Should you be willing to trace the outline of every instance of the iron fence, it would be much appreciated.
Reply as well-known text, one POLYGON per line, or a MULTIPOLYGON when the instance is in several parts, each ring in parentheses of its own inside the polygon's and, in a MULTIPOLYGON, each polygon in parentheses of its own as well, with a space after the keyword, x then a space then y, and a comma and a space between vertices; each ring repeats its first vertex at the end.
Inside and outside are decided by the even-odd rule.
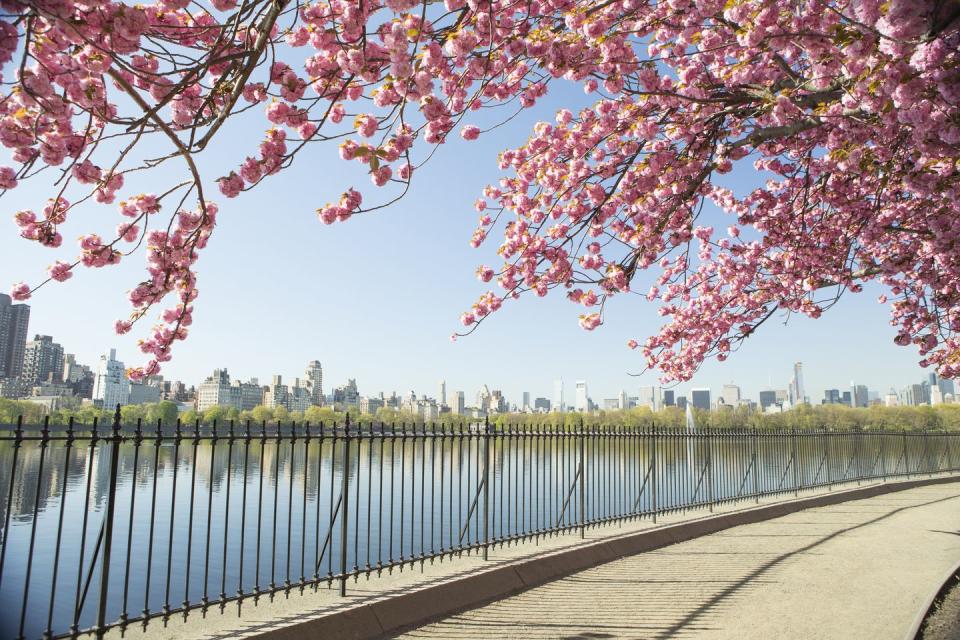
POLYGON ((0 524, 3 528, 0 555, 0 637, 73 638, 162 619, 236 607, 296 591, 333 587, 345 594, 350 581, 476 553, 486 559, 491 548, 572 533, 582 536, 588 528, 673 512, 851 483, 957 471, 960 434, 894 431, 678 431, 626 428, 495 427, 485 423, 450 427, 370 424, 300 425, 121 426, 119 412, 109 430, 42 427, 29 431, 19 422, 0 436, 0 524))

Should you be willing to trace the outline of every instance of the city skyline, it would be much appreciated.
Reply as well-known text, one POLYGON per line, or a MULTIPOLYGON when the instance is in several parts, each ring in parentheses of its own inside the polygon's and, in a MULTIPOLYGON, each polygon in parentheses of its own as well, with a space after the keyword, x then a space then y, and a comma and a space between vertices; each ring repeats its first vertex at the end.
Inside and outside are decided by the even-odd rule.
POLYGON ((723 383, 718 394, 715 387, 671 385, 621 386, 616 393, 590 394, 587 379, 575 379, 572 402, 565 394, 566 383, 562 378, 552 380, 552 396, 540 395, 542 388, 525 382, 516 396, 504 392, 499 380, 483 383, 470 406, 465 401, 467 387, 451 390, 454 401, 448 402, 447 378, 439 378, 434 396, 414 387, 399 390, 395 385, 360 389, 355 376, 342 386, 328 385, 329 395, 323 391, 324 370, 320 359, 309 360, 301 378, 273 372, 264 378, 272 382, 261 385, 259 375, 245 380, 230 375, 227 367, 216 368, 202 382, 177 380, 156 376, 139 383, 132 383, 124 376, 124 366, 114 347, 100 356, 95 368, 79 361, 51 336, 37 334, 28 343, 30 305, 12 305, 9 297, 0 293, 0 333, 7 356, 7 367, 12 369, 9 354, 23 352, 20 377, 0 378, 0 397, 33 399, 52 410, 91 401, 99 406, 152 403, 164 399, 177 400, 182 411, 190 405, 201 412, 218 406, 246 410, 260 406, 302 413, 312 406, 355 407, 365 414, 375 414, 379 408, 399 409, 418 414, 425 420, 436 419, 442 412, 464 413, 465 406, 489 413, 544 411, 594 411, 647 406, 655 411, 672 405, 709 410, 723 406, 759 408, 763 412, 784 410, 804 404, 844 404, 854 407, 938 404, 956 402, 955 384, 930 372, 918 384, 915 380, 898 389, 896 383, 874 388, 851 380, 848 390, 841 390, 842 385, 825 388, 820 402, 806 394, 802 361, 794 362, 786 388, 773 386, 771 375, 768 386, 753 395, 734 380, 723 383))

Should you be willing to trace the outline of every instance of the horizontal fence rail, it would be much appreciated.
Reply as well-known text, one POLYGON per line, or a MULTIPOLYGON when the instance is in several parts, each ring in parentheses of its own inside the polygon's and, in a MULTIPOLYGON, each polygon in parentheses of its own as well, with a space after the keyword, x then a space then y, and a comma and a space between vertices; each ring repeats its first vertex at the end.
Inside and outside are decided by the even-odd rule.
POLYGON ((894 431, 671 431, 629 428, 496 427, 483 423, 454 428, 383 424, 299 425, 121 426, 119 413, 110 428, 0 427, 0 638, 74 638, 181 616, 227 610, 309 589, 334 588, 344 595, 351 581, 455 559, 465 553, 486 556, 491 548, 570 533, 582 536, 588 528, 694 508, 714 509, 714 505, 893 477, 956 472, 960 461, 960 434, 894 431))

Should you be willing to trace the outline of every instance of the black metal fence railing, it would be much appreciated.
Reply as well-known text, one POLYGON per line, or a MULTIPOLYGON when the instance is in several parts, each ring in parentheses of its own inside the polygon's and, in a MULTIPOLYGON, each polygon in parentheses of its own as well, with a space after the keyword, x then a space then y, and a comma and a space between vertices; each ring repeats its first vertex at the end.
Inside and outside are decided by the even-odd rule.
POLYGON ((344 594, 350 581, 474 553, 487 557, 489 548, 568 533, 583 535, 589 527, 672 512, 856 482, 958 471, 960 434, 880 431, 840 432, 675 431, 582 427, 572 431, 467 425, 455 429, 388 425, 190 426, 122 427, 118 416, 109 430, 17 426, 0 431, 0 603, 0 638, 71 638, 188 614, 226 609, 296 591, 330 586, 344 594))

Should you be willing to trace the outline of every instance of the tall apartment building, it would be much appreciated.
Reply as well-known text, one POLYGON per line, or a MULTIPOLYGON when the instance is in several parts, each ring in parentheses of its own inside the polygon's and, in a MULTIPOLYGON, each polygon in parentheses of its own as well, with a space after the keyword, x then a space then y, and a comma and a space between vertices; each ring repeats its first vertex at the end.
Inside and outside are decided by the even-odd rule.
POLYGON ((124 364, 116 359, 116 349, 111 349, 109 355, 102 355, 95 371, 93 398, 100 406, 110 409, 118 404, 124 405, 129 403, 130 384, 125 374, 124 364))
POLYGON ((560 412, 565 411, 566 407, 564 401, 564 386, 562 380, 555 380, 554 385, 553 410, 560 412))
POLYGON ((456 391, 454 395, 454 402, 451 408, 452 412, 458 415, 463 415, 465 412, 465 395, 464 391, 456 391))
MULTIPOLYGON (((867 407, 869 404, 869 395, 868 388, 864 385, 856 385, 851 382, 851 405, 854 407, 867 407)), ((918 387, 922 385, 914 385, 918 387)))
POLYGON ((575 386, 575 407, 577 411, 589 411, 588 392, 586 381, 576 381, 575 386))
POLYGON ((324 405, 323 384, 322 385, 323 375, 321 363, 316 359, 308 363, 305 373, 306 385, 310 392, 312 405, 320 406, 324 405))
POLYGON ((30 307, 25 304, 12 304, 11 298, 5 294, 0 294, 0 378, 15 378, 21 375, 24 358, 25 347, 27 340, 30 311, 30 307))
POLYGON ((725 405, 731 406, 735 407, 739 405, 741 398, 741 391, 738 385, 732 384, 723 385, 720 398, 725 405))
POLYGON ((660 387, 647 386, 645 387, 640 387, 637 403, 639 407, 647 407, 653 411, 658 411, 660 408, 660 387))
POLYGON ((296 378, 293 385, 289 390, 287 405, 288 410, 297 412, 301 412, 305 411, 314 404, 313 400, 312 387, 309 381, 306 381, 296 378))
POLYGON ((691 389, 691 403, 694 408, 706 410, 710 410, 711 406, 711 393, 709 388, 701 388, 699 389, 691 389))
POLYGON ((359 396, 358 387, 355 379, 348 379, 347 385, 335 388, 333 394, 334 398, 334 402, 347 407, 357 407, 359 402, 359 396))
POLYGON ((663 390, 663 405, 667 407, 675 405, 675 394, 674 390, 663 390))
POLYGON ((438 395, 437 402, 442 406, 448 406, 447 399, 446 384, 445 380, 440 380, 438 384, 438 395))
POLYGON ((281 375, 274 375, 270 384, 265 390, 263 404, 270 408, 285 407, 287 406, 289 391, 287 385, 283 384, 281 375))
POLYGON ((54 342, 52 336, 42 335, 36 335, 32 341, 26 343, 24 350, 23 363, 20 377, 30 384, 35 384, 43 382, 50 382, 61 383, 64 365, 64 351, 61 345, 54 342))

